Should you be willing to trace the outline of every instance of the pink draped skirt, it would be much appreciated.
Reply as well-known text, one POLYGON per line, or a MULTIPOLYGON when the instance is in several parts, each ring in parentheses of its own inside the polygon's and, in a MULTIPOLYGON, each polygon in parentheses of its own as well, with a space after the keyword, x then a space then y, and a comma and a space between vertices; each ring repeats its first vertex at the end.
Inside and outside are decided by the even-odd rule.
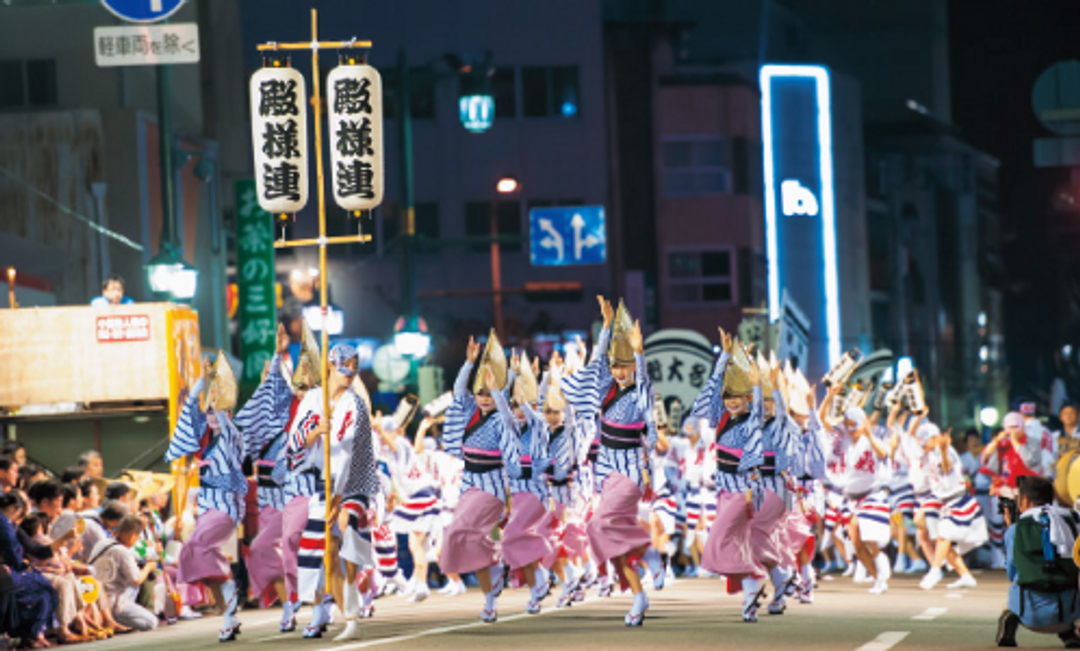
POLYGON ((788 566, 797 566, 799 552, 813 535, 813 529, 805 514, 799 508, 788 512, 783 524, 783 530, 785 545, 784 564, 788 566))
POLYGON ((294 497, 286 506, 282 516, 281 535, 283 570, 287 593, 292 597, 298 592, 298 558, 301 538, 308 521, 309 497, 294 497))
POLYGON ((533 562, 539 561, 552 553, 553 547, 550 537, 553 523, 551 515, 536 495, 528 492, 520 492, 512 494, 509 520, 503 532, 502 551, 504 559, 512 570, 520 569, 533 562))
POLYGON ((259 512, 259 533, 252 542, 247 561, 247 567, 252 593, 256 598, 260 598, 266 606, 272 604, 276 598, 276 594, 263 594, 271 592, 274 582, 283 580, 285 575, 282 547, 282 532, 283 512, 267 506, 259 512))
POLYGON ((613 472, 606 478, 602 487, 599 504, 587 526, 587 533, 594 560, 598 565, 649 544, 650 538, 647 532, 638 519, 638 504, 641 498, 641 492, 637 484, 622 474, 613 472))
POLYGON ((715 522, 710 529, 703 550, 701 566, 711 572, 725 576, 736 582, 748 575, 763 576, 762 568, 755 563, 751 547, 751 511, 745 493, 720 492, 718 496, 715 522))
POLYGON ((777 494, 770 490, 765 490, 761 507, 752 515, 750 542, 755 561, 758 565, 766 568, 778 565, 783 561, 783 556, 780 531, 783 527, 783 521, 787 512, 784 502, 777 494))
POLYGON ((504 503, 491 494, 476 488, 470 488, 461 496, 454 513, 454 518, 445 530, 439 567, 442 572, 461 574, 471 572, 491 566, 500 560, 500 544, 492 538, 492 532, 503 516, 505 509, 504 503))
POLYGON ((197 518, 195 527, 190 539, 183 544, 178 561, 177 582, 182 583, 198 583, 208 581, 226 581, 231 575, 230 563, 221 549, 236 530, 237 526, 228 515, 216 510, 208 510, 197 518))

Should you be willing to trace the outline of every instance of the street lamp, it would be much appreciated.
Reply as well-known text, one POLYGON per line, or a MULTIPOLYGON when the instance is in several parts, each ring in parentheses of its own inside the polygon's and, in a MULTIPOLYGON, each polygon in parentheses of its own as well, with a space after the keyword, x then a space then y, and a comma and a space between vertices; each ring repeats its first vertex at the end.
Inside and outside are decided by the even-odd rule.
POLYGON ((515 177, 509 176, 501 178, 497 183, 496 188, 497 192, 501 194, 510 194, 519 190, 519 182, 515 177))
POLYGON ((198 271, 192 266, 183 261, 172 247, 166 245, 146 266, 150 287, 153 292, 177 301, 189 301, 193 299, 197 289, 198 271))
POLYGON ((394 346, 400 354, 413 360, 418 360, 427 356, 431 348, 431 339, 426 322, 419 317, 406 319, 403 315, 396 322, 394 328, 394 346))

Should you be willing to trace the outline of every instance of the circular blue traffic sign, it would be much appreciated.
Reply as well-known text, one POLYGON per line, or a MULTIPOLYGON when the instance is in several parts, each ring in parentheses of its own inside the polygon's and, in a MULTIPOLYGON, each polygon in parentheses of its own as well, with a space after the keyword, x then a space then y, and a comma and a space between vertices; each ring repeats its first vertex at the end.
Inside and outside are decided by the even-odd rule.
POLYGON ((116 16, 126 21, 138 23, 152 23, 166 19, 180 9, 186 0, 101 0, 103 5, 116 16))

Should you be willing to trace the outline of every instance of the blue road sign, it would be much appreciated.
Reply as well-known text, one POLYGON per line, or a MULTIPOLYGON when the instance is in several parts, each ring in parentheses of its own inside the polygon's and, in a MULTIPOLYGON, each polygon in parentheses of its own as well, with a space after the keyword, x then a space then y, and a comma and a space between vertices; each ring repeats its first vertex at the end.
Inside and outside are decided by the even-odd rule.
POLYGON ((536 208, 530 210, 531 263, 535 266, 557 266, 603 264, 606 260, 606 230, 603 206, 577 206, 570 207, 536 208))
POLYGON ((102 0, 102 4, 112 13, 123 20, 136 23, 152 23, 166 19, 180 9, 186 0, 102 0))

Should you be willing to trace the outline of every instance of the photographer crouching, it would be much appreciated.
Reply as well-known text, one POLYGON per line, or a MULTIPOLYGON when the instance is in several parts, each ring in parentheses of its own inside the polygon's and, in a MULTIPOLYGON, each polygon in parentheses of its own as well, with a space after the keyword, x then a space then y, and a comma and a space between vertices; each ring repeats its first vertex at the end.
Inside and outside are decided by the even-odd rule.
POLYGON ((1080 595, 1078 591, 1078 569, 1072 557, 1080 519, 1075 510, 1056 506, 1053 484, 1044 477, 1026 476, 1017 481, 1016 501, 1002 499, 1006 526, 1005 540, 1007 576, 1011 583, 1006 610, 999 617, 997 640, 998 647, 1016 647, 1016 632, 1021 625, 1034 632, 1056 633, 1067 648, 1080 648, 1080 641, 1074 623, 1080 616, 1080 595))

